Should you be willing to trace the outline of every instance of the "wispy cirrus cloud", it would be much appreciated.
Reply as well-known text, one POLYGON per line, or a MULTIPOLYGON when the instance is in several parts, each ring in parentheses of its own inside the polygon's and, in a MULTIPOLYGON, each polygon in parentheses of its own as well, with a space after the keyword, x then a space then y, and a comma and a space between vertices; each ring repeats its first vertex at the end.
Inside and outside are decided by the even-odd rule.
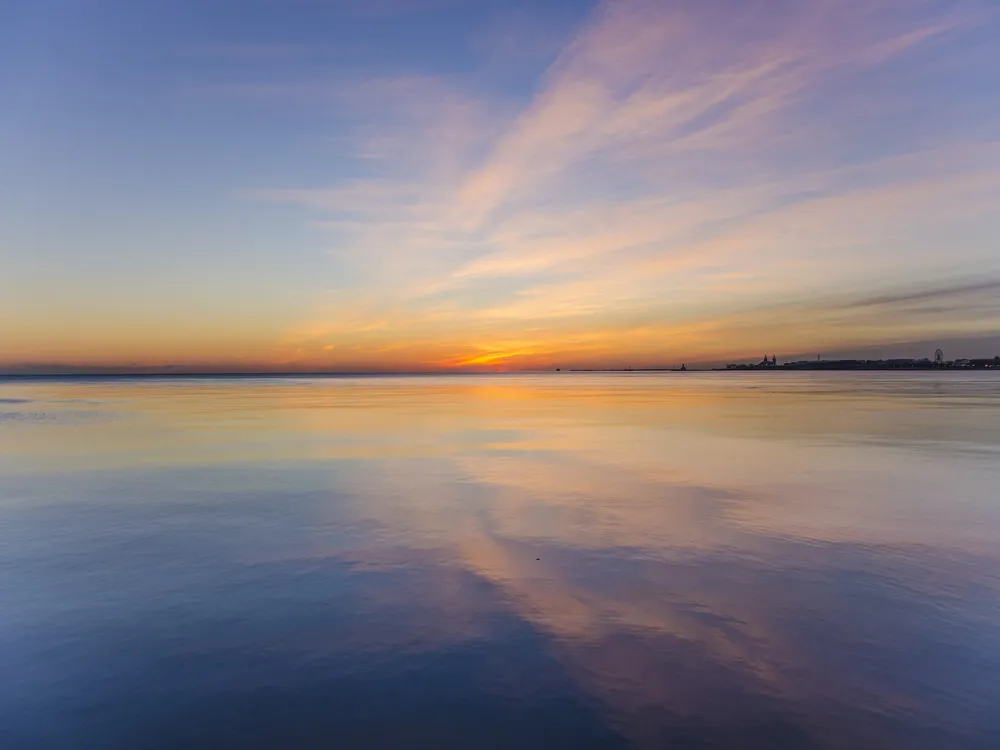
MULTIPOLYGON (((328 94, 345 104, 351 123, 342 137, 353 175, 324 188, 254 189, 255 199, 297 205, 308 212, 352 282, 331 278, 330 299, 286 341, 298 350, 332 345, 331 357, 379 352, 426 365, 540 364, 561 357, 611 363, 625 354, 653 358, 667 346, 688 359, 739 355, 749 337, 792 348, 804 332, 830 342, 854 335, 860 345, 910 334, 915 321, 858 319, 849 324, 819 303, 796 301, 835 288, 892 289, 941 273, 951 263, 1000 275, 989 237, 1000 192, 1000 132, 935 114, 953 102, 940 80, 965 71, 941 63, 975 26, 996 21, 985 3, 893 2, 605 2, 539 78, 536 93, 521 104, 469 82, 414 76, 350 83, 328 94), (923 113, 919 126, 907 126, 910 117, 923 113), (933 92, 922 84, 937 75, 933 92)), ((978 330, 983 325, 951 313, 931 326, 945 336, 978 330)))

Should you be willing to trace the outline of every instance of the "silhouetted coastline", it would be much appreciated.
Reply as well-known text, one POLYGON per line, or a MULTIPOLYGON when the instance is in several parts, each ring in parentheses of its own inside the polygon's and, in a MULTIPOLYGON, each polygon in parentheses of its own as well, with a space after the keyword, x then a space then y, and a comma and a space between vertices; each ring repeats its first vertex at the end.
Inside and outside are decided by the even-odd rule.
POLYGON ((790 361, 778 364, 777 357, 773 356, 755 364, 729 364, 724 368, 715 368, 715 370, 728 371, 820 370, 824 371, 841 370, 863 371, 868 370, 931 370, 940 371, 957 370, 961 371, 991 369, 1000 370, 1000 357, 963 359, 944 361, 940 356, 933 359, 908 359, 904 358, 877 360, 844 359, 840 360, 806 360, 790 361))

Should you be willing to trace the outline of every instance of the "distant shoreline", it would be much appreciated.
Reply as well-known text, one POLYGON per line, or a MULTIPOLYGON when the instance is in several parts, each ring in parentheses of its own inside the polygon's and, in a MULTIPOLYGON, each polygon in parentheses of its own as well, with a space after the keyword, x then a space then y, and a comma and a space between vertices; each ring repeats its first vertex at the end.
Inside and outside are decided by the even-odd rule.
POLYGON ((938 367, 878 367, 822 366, 818 367, 786 366, 767 367, 745 366, 714 368, 688 368, 687 370, 659 368, 605 369, 575 369, 563 371, 573 373, 644 373, 659 372, 682 373, 688 372, 695 373, 718 372, 722 373, 793 372, 915 372, 961 372, 995 370, 1000 373, 1000 366, 938 367))
POLYGON ((631 368, 531 370, 498 372, 480 371, 473 372, 447 371, 395 372, 283 372, 269 373, 235 372, 108 373, 0 373, 0 382, 14 380, 124 380, 212 379, 227 378, 253 380, 276 378, 314 378, 343 379, 354 378, 461 377, 580 374, 687 373, 753 373, 850 372, 928 372, 955 373, 989 371, 1000 373, 1000 366, 958 366, 954 367, 896 366, 887 367, 871 366, 781 366, 768 367, 744 366, 716 368, 631 368))
POLYGON ((855 363, 820 362, 816 363, 791 363, 767 366, 757 365, 730 365, 724 368, 713 368, 712 371, 727 372, 773 372, 777 371, 792 372, 815 371, 915 371, 944 372, 965 372, 975 370, 1000 370, 1000 362, 993 360, 983 360, 964 364, 925 364, 921 363, 909 364, 894 364, 881 362, 855 363))

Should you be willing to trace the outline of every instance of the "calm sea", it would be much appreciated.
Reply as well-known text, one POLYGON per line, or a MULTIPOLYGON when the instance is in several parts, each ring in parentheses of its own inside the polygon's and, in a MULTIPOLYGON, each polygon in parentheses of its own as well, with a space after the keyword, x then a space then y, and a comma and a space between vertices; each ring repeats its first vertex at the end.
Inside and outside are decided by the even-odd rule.
POLYGON ((84 379, 0 380, 0 746, 6 750, 394 748, 709 748, 1000 749, 1000 376, 996 373, 874 373, 555 374, 460 377, 84 379))

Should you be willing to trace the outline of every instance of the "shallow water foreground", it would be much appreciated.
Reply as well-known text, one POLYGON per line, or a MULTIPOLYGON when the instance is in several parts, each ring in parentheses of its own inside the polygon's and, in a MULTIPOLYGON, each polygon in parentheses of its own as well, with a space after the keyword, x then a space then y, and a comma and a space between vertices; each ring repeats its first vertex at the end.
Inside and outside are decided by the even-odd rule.
POLYGON ((0 747, 24 749, 183 748, 822 748, 1000 748, 1000 378, 994 373, 926 373, 671 373, 342 378, 41 379, 0 381, 0 747))

